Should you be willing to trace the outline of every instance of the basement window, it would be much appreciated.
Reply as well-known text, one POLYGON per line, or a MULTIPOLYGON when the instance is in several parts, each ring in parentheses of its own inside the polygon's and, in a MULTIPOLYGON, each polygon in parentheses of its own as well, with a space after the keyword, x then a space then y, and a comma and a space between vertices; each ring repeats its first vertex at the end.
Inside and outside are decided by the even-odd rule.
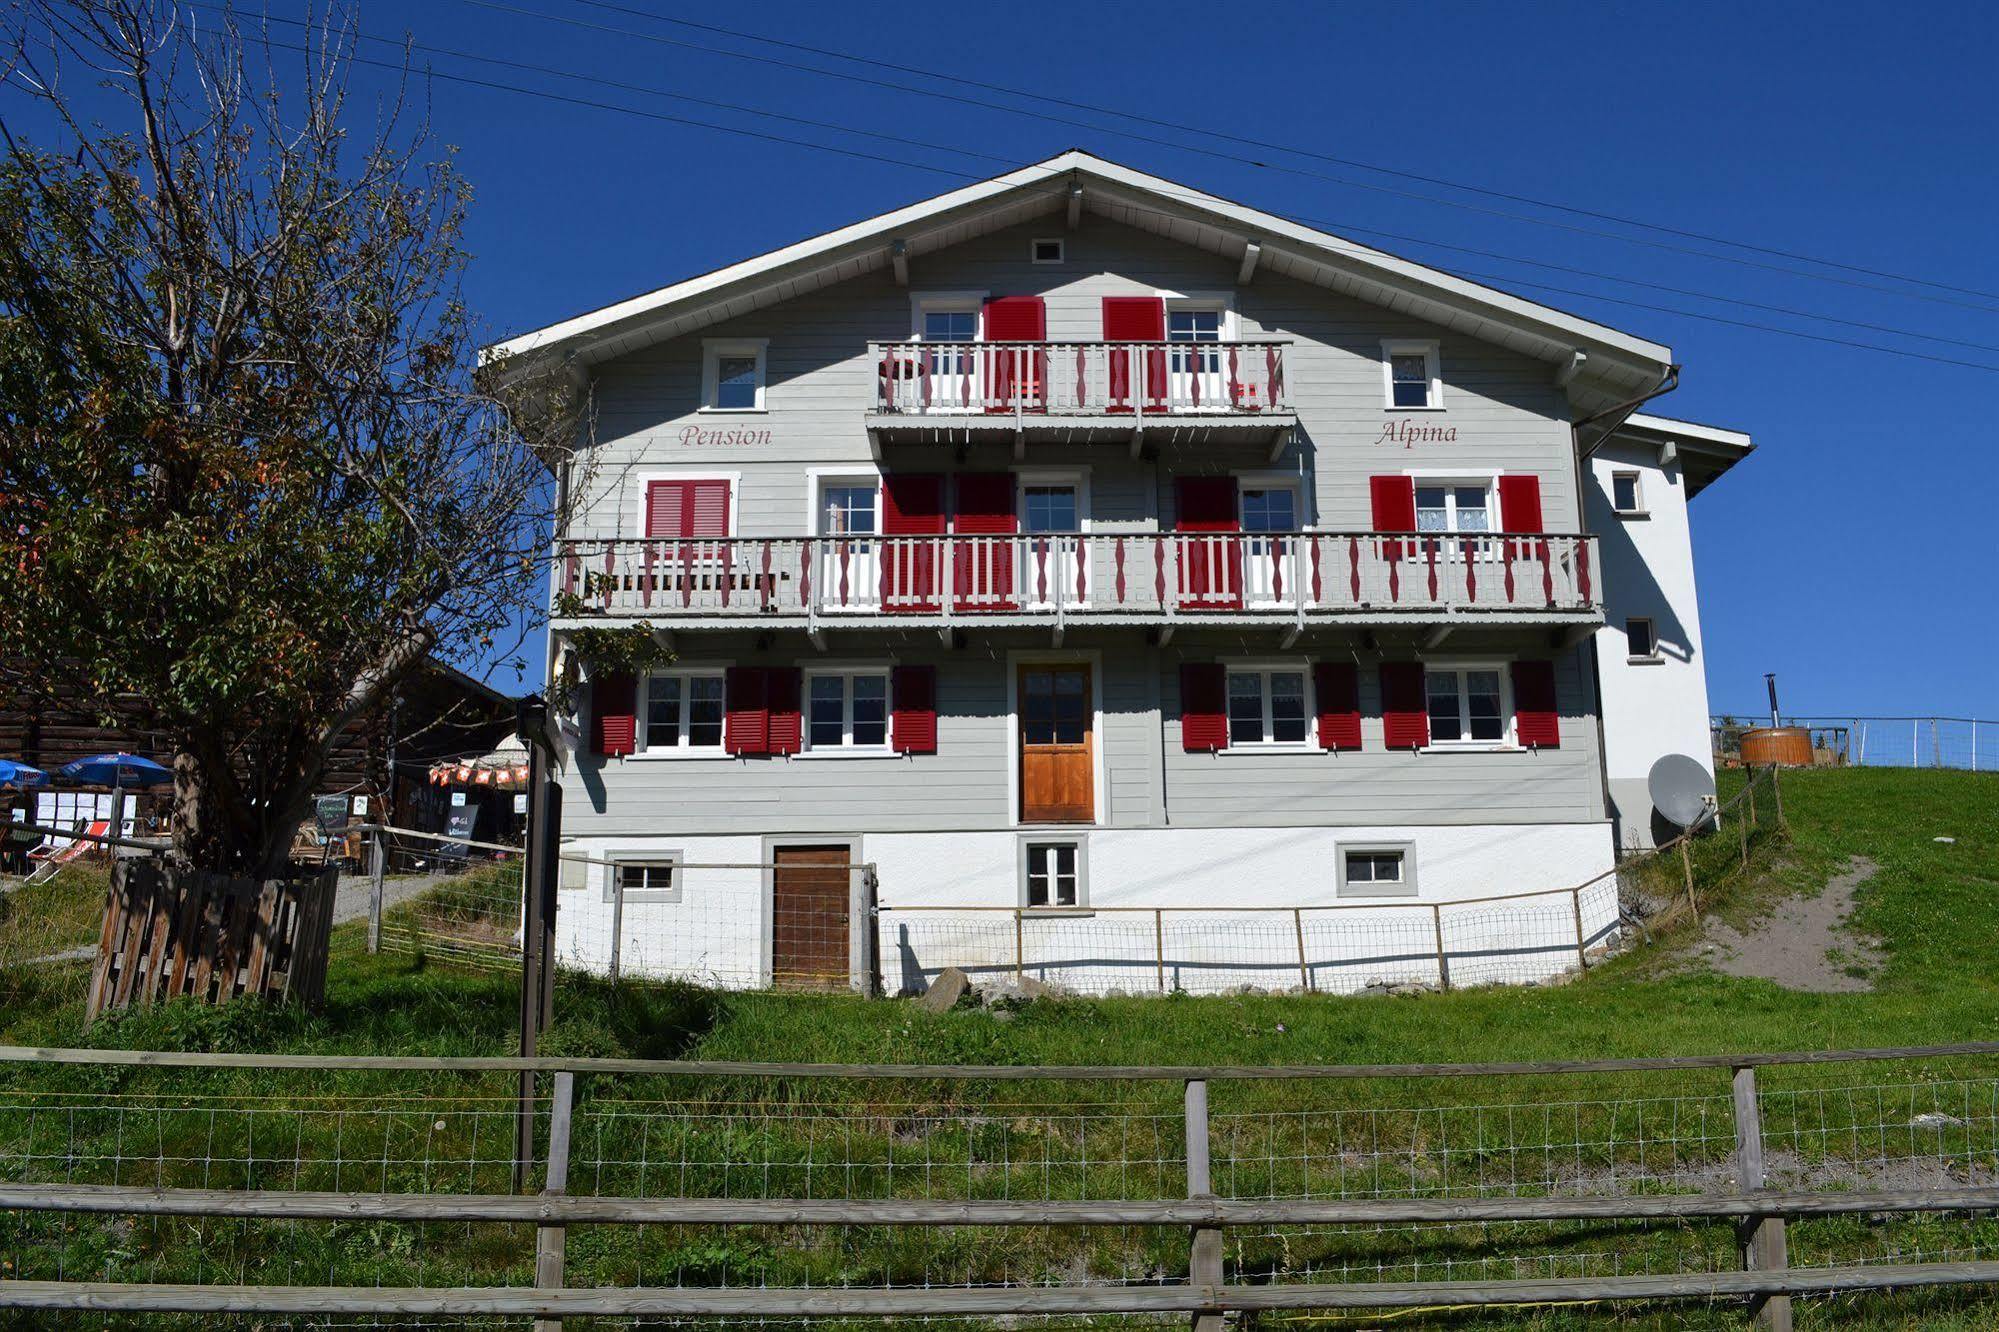
POLYGON ((1383 844, 1343 844, 1339 847, 1337 892, 1340 897, 1374 897, 1415 896, 1416 890, 1412 847, 1405 843, 1383 844))
POLYGON ((1087 878, 1085 844, 1077 839, 1056 840, 1033 838, 1021 842, 1021 904, 1024 909, 1034 911, 1074 911, 1084 909, 1087 903, 1087 878))
POLYGON ((611 867, 611 883, 605 899, 609 902, 620 897, 628 905, 636 903, 673 903, 682 900, 678 874, 679 862, 678 853, 663 853, 637 858, 615 860, 611 867))

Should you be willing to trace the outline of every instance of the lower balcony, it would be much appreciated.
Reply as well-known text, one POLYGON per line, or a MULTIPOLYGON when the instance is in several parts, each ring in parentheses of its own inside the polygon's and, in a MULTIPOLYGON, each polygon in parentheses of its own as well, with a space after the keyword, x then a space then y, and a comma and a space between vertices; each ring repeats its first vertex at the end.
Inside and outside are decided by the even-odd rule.
POLYGON ((1587 625, 1603 622, 1596 538, 1574 534, 1190 533, 1090 533, 983 536, 564 540, 556 548, 556 626, 629 618, 664 626, 1025 623, 1034 624, 1309 622, 1337 620, 1365 624, 1432 624, 1474 621, 1587 625))

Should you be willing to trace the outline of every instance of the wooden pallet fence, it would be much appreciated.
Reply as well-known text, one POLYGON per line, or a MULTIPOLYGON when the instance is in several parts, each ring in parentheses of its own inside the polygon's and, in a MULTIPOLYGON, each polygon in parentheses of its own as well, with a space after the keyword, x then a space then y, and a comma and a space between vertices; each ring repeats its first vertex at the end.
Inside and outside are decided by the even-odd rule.
POLYGON ((157 860, 126 859, 114 865, 97 955, 87 995, 87 1017, 93 1020, 104 1012, 192 997, 212 1005, 248 995, 318 1004, 323 999, 337 869, 329 867, 282 878, 254 880, 171 866, 157 860))

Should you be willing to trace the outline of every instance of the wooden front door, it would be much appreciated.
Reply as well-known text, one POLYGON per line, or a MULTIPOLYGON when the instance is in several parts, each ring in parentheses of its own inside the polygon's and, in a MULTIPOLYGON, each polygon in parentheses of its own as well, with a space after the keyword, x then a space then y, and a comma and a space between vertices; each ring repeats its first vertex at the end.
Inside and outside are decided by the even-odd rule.
POLYGON ((1090 667, 1083 665, 1021 666, 1018 683, 1020 739, 1021 822, 1094 822, 1093 759, 1093 716, 1090 667))
POLYGON ((845 989, 849 980, 850 850, 845 845, 779 847, 773 851, 773 983, 778 989, 845 989))

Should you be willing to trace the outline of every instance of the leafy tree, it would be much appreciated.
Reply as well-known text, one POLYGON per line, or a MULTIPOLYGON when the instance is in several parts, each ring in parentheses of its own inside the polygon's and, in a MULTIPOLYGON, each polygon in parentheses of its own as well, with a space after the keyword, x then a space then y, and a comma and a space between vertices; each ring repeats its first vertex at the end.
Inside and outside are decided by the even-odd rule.
POLYGON ((582 417, 567 376, 547 367, 489 385, 475 375, 476 329, 461 297, 467 188, 400 90, 387 104, 349 113, 347 28, 325 25, 295 48, 266 32, 194 28, 187 12, 142 0, 32 6, 9 34, 12 92, 32 96, 51 131, 32 144, 0 120, 0 502, 0 653, 14 689, 80 688, 108 718, 140 705, 174 748, 176 855, 201 868, 268 874, 279 869, 337 736, 431 653, 450 658, 485 653, 538 609, 561 472, 582 417), (376 130, 357 148, 344 126, 365 119, 376 130), (85 110, 108 102, 117 113, 104 129, 85 110))

